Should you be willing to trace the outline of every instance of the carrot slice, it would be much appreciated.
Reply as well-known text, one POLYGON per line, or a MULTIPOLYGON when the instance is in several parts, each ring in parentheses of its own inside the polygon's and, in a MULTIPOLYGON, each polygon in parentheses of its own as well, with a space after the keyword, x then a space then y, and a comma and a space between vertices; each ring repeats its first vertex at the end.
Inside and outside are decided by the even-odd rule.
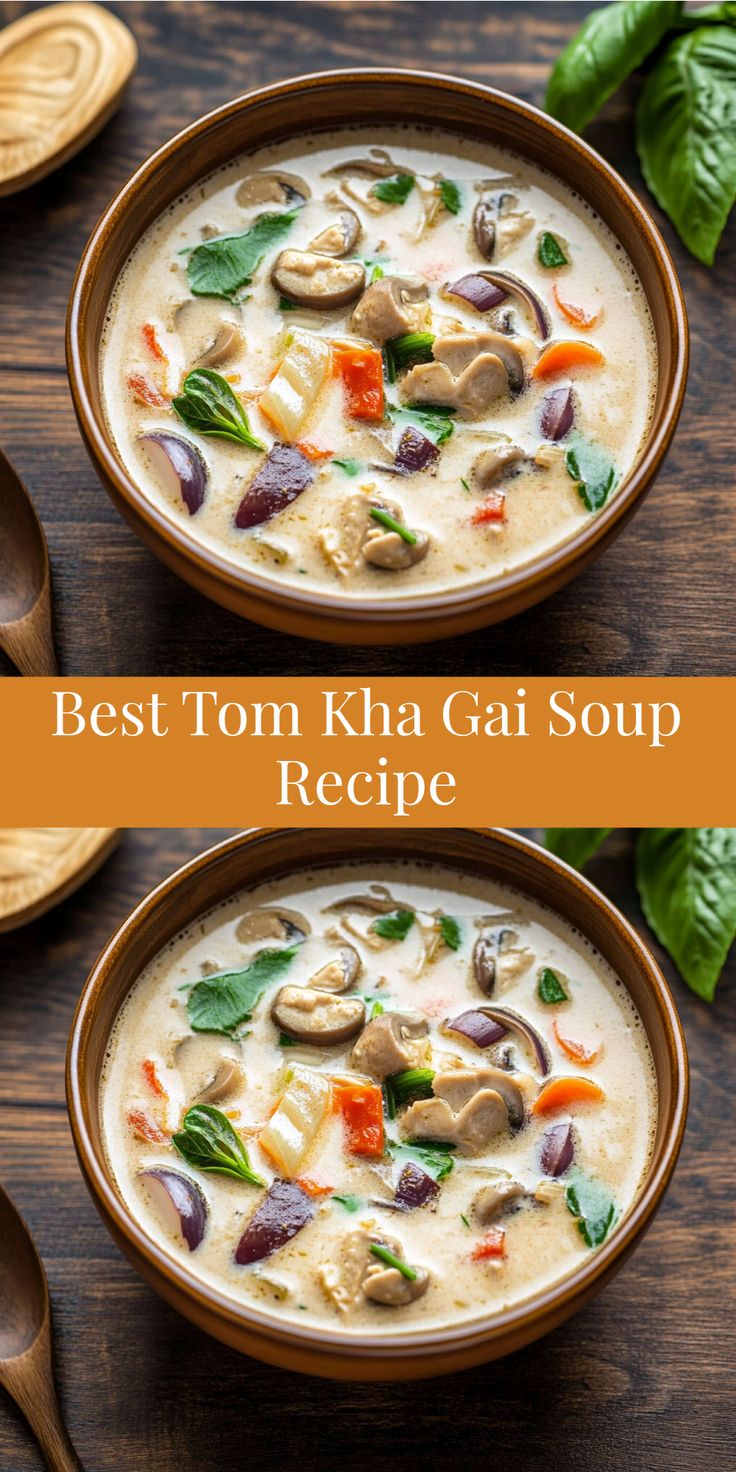
POLYGON ((505 1254, 505 1230, 501 1228, 492 1228, 476 1245, 471 1254, 471 1260, 476 1261, 503 1258, 505 1254))
POLYGON ((590 1050, 583 1044, 572 1039, 566 1038, 560 1034, 556 1019, 551 1026, 556 1040, 561 1049, 567 1056, 585 1066, 589 1065, 597 1060, 601 1052, 601 1046, 590 1050))
POLYGON ((578 1076, 570 1076, 553 1079, 543 1087, 532 1106, 532 1114, 547 1113, 567 1108, 576 1103, 601 1102, 604 1098, 603 1090, 591 1080, 578 1076))
POLYGON ((384 1150, 383 1097, 381 1087, 371 1084, 355 1082, 333 1084, 333 1096, 336 1109, 342 1116, 347 1147, 352 1153, 368 1156, 381 1156, 384 1150))
POLYGON ((319 447, 308 441, 300 441, 295 444, 295 448, 312 461, 318 461, 331 458, 333 454, 332 450, 319 447))
POLYGON ((575 367, 590 367, 602 365, 605 361, 602 353, 591 344, 578 340, 570 340, 553 343, 543 351, 532 370, 531 378, 542 378, 568 372, 575 367))
POLYGON ((493 523, 500 523, 505 521, 505 493, 501 491, 491 491, 483 503, 476 508, 471 518, 471 524, 475 526, 493 523))
POLYGON ((131 374, 128 378, 127 383, 138 403, 151 407, 166 407, 167 401, 155 384, 143 374, 131 374))
POLYGON ((151 1143, 166 1143, 167 1137, 156 1122, 144 1110, 131 1110, 128 1115, 128 1121, 138 1139, 151 1143))
POLYGON ((334 1190, 333 1186, 320 1183, 309 1177, 299 1177, 295 1179, 295 1183, 310 1196, 315 1197, 319 1197, 331 1194, 334 1190))
POLYGON ((380 351, 372 348, 354 346, 350 347, 335 346, 333 350, 333 363, 336 374, 341 378, 344 388, 347 411, 352 417, 364 420, 381 420, 384 415, 383 359, 380 351))
POLYGON ((154 1094, 165 1100, 169 1098, 166 1090, 160 1080, 153 1060, 149 1058, 144 1060, 141 1066, 144 1078, 154 1094))
POLYGON ((157 336, 155 327, 152 323, 148 322, 142 325, 142 334, 144 341, 152 356, 164 364, 168 363, 168 358, 159 341, 157 336))
POLYGON ((568 321, 584 330, 589 330, 598 323, 602 314, 601 309, 590 314, 583 308, 572 303, 566 302, 560 298, 556 282, 551 289, 556 304, 561 313, 568 321))

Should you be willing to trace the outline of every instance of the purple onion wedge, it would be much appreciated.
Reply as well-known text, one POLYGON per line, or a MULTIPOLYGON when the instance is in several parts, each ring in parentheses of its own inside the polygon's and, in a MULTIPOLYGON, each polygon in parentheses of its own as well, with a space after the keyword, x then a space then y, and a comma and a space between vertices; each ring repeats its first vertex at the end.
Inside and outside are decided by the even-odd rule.
POLYGON ((208 1215, 208 1207, 204 1194, 197 1183, 182 1172, 162 1167, 144 1170, 138 1173, 138 1179, 145 1187, 166 1229, 171 1235, 180 1237, 192 1252, 197 1248, 204 1237, 208 1215))
POLYGON ((239 1241, 235 1254, 235 1260, 240 1265, 247 1265, 261 1260, 271 1255, 294 1237, 296 1233, 311 1221, 315 1212, 314 1202, 295 1182, 277 1179, 273 1183, 264 1199, 250 1218, 239 1241))
POLYGON ((397 1186, 393 1204, 402 1210, 409 1211, 422 1207, 433 1201, 439 1194, 440 1188, 438 1183, 417 1165, 412 1162, 407 1162, 401 1172, 397 1186))
POLYGON ((539 1070, 545 1078, 549 1073, 551 1064, 549 1052, 546 1044, 535 1028, 521 1016, 509 1009, 489 1005, 485 1005, 480 1009, 486 1018, 493 1021, 507 1033, 514 1033, 532 1055, 539 1070))
POLYGON ((575 1151, 572 1121, 562 1121, 549 1126, 545 1131, 541 1141, 540 1156, 542 1169, 547 1176, 558 1177, 564 1173, 573 1162, 575 1151))
POLYGON ((502 303, 507 297, 508 291, 489 278, 490 273, 485 272, 469 274, 446 286, 445 293, 460 298, 480 312, 488 311, 502 303))
POLYGON ((413 426, 408 426, 402 433, 395 456, 394 468, 404 474, 412 474, 427 469, 438 460, 440 454, 439 447, 413 426))
POLYGON ((574 407, 572 385, 562 385, 549 390, 542 400, 540 416, 541 430, 547 440, 558 441, 566 435, 574 424, 574 407))
POLYGON ((487 1047, 497 1042, 507 1034, 508 1027, 491 1016, 488 1008, 469 1010, 445 1023, 445 1029, 459 1034, 481 1048, 487 1047))
POLYGON ((315 472, 314 466, 304 454, 294 446, 277 442, 250 482, 241 501, 235 517, 236 527, 241 530, 248 529, 268 521, 284 509, 313 483, 315 472))
POLYGON ((208 481, 208 468, 198 447, 182 436, 162 431, 156 431, 138 436, 138 444, 144 448, 156 473, 160 478, 168 494, 180 495, 191 516, 195 514, 203 504, 208 481))

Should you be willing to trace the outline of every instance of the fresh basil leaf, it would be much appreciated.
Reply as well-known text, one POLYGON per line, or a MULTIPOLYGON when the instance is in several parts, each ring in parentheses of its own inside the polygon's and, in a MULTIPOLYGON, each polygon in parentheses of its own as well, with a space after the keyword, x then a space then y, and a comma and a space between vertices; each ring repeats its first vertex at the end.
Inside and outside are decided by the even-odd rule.
POLYGON ((458 213, 462 204, 462 195, 458 184, 451 180, 442 178, 439 182, 439 191, 443 204, 448 211, 454 215, 458 213))
POLYGON ((181 394, 173 398, 172 406, 179 417, 190 429, 206 436, 219 437, 243 444, 255 450, 264 450, 265 446, 251 432, 247 414, 226 379, 212 369, 196 369, 186 376, 181 394))
POLYGON ((302 1044, 297 1040, 290 1037, 286 1033, 280 1032, 278 1040, 278 1046, 285 1048, 299 1047, 302 1044))
POLYGON ((698 5, 695 9, 681 15, 675 28, 678 31, 690 30, 702 25, 723 23, 736 25, 736 0, 720 0, 720 3, 698 5))
POLYGON ((685 982, 696 994, 708 1001, 713 1000, 718 980, 736 932, 736 828, 654 828, 642 830, 637 838, 636 877, 643 910, 649 924, 674 961, 685 982))
POLYGON ((577 1172, 574 1180, 568 1185, 565 1196, 567 1206, 572 1215, 576 1217, 579 1231, 587 1245, 592 1248, 601 1245, 608 1234, 616 1216, 615 1203, 606 1189, 602 1184, 577 1172))
POLYGON ((445 943, 451 950, 456 951, 460 946, 462 938, 462 934, 460 925, 457 919, 451 916, 442 914, 439 918, 438 924, 441 936, 445 943))
POLYGON ((577 485, 578 492, 586 508, 591 512, 596 512, 604 506, 616 481, 616 473, 615 468, 604 451, 598 446, 584 440, 579 436, 575 436, 566 453, 565 462, 568 473, 577 485))
POLYGON ((537 254, 539 262, 546 268, 555 268, 567 265, 568 260, 557 238, 550 231, 543 231, 539 237, 537 254))
POLYGON ((578 869, 582 869, 613 829, 609 828, 548 828, 545 833, 545 846, 565 862, 578 869))
POLYGON ((436 1181, 441 1181, 449 1175, 454 1167, 453 1152, 455 1147, 436 1142, 425 1145, 408 1142, 400 1144, 389 1140, 386 1146, 387 1152, 391 1158, 407 1159, 418 1165, 436 1181))
POLYGON ((454 429, 452 417, 456 411, 442 406, 434 406, 430 409, 409 406, 400 408, 388 405, 386 412, 391 421, 406 422, 419 429, 436 445, 440 445, 450 438, 454 429))
POLYGON ((344 459, 334 458, 331 463, 341 468, 348 477, 354 478, 361 473, 361 462, 355 459, 344 459))
POLYGON ((250 1019, 254 1008, 267 987, 284 973, 297 953, 298 945, 280 949, 263 949, 244 969, 210 975, 197 982, 189 992, 187 1007, 190 1024, 194 1031, 210 1031, 232 1036, 240 1025, 250 1019))
POLYGON ((568 995, 563 986, 558 974, 551 967, 541 967, 538 976, 537 990, 540 1000, 548 1005, 568 1001, 568 995))
POLYGON ((193 1167, 205 1171, 222 1174, 246 1181, 252 1185, 265 1186, 266 1182, 252 1170, 246 1149, 227 1117, 212 1105, 199 1105, 191 1108, 185 1113, 182 1129, 172 1136, 172 1142, 179 1153, 193 1167))
POLYGON ((545 99, 545 110, 575 131, 581 132, 607 99, 660 43, 665 35, 676 25, 682 10, 680 0, 617 0, 617 2, 591 12, 557 61, 550 76, 545 99))
POLYGON ((655 64, 644 85, 637 109, 637 147, 645 182, 671 220, 688 250, 705 265, 713 265, 716 249, 736 196, 736 30, 725 25, 701 27, 674 40, 655 64))
POLYGON ((298 304, 291 302, 288 298, 281 296, 278 302, 278 310, 284 312, 298 311, 300 308, 298 304))
POLYGON ((360 1197, 353 1195, 339 1195, 335 1194, 330 1199, 342 1205, 347 1212, 353 1214, 360 1210, 362 1205, 362 1201, 360 1197))
POLYGON ((261 214, 245 232, 204 241, 193 249, 186 264, 190 289, 194 295, 210 295, 232 301, 241 289, 248 284, 266 252, 279 243, 288 233, 298 214, 298 210, 294 209, 286 212, 261 214))
POLYGON ((413 175, 399 173, 384 179, 380 180, 374 184, 369 192, 383 202, 394 204, 403 204, 414 188, 415 180, 413 175))
POLYGON ((416 921, 414 911, 398 910, 378 917, 371 924, 370 929, 383 938, 395 940, 403 940, 416 921))

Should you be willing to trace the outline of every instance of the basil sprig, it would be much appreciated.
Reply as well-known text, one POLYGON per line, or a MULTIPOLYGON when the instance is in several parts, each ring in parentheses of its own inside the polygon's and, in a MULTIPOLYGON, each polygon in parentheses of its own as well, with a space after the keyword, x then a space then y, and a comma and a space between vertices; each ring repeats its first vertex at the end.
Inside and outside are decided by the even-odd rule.
POLYGON ((239 292, 250 283, 254 273, 267 251, 277 245, 287 235, 298 215, 297 209, 279 213, 264 213, 244 232, 204 241, 193 249, 188 259, 187 272, 190 289, 194 295, 211 295, 231 301, 236 300, 239 292))
POLYGON ((440 196, 445 207, 450 213, 457 214, 460 210, 462 203, 462 197, 459 185, 453 180, 442 178, 439 182, 439 190, 440 196))
POLYGON ((204 1171, 221 1174, 245 1181, 253 1186, 265 1186, 265 1181, 252 1170, 245 1146, 228 1119, 220 1110, 210 1105, 198 1105, 189 1109, 184 1116, 182 1129, 172 1136, 172 1142, 179 1153, 191 1166, 204 1171))
POLYGON ((212 369, 196 369, 189 373, 184 380, 182 393, 172 400, 172 406, 179 417, 192 430, 203 435, 219 437, 245 445, 249 448, 261 451, 265 450, 264 444, 253 435, 244 409, 226 379, 212 369))
POLYGON ((443 940, 446 946, 450 949, 454 951, 458 950, 462 941, 462 931, 459 921, 453 916, 441 914, 438 920, 438 927, 443 940))
POLYGON ((413 911, 403 909, 399 909, 393 912, 380 916, 373 921, 370 927, 372 931, 383 938, 402 941, 415 923, 415 915, 413 911))
POLYGON ((565 1198, 568 1209, 577 1220, 578 1228, 583 1239, 590 1248, 602 1245, 616 1218, 616 1207, 606 1188, 600 1183, 583 1176, 579 1171, 567 1188, 565 1198))
POLYGON ((605 504, 616 482, 616 469, 605 452, 598 446, 586 441, 577 434, 566 453, 565 462, 568 473, 576 484, 579 495, 587 510, 591 512, 599 511, 605 504))
POLYGON ((539 969, 537 990, 540 1000, 546 1004, 562 1003, 569 999, 557 973, 551 968, 546 966, 539 969))
POLYGON ((210 975, 197 982, 189 992, 187 1007, 190 1025, 194 1031, 208 1031, 233 1036, 242 1025, 249 1020, 256 1005, 264 991, 287 970, 298 950, 297 944, 287 948, 261 950, 245 968, 210 975))
POLYGON ((378 199, 384 202, 394 204, 403 204, 415 187, 415 179, 413 175, 402 173, 380 180, 374 184, 369 192, 378 199))

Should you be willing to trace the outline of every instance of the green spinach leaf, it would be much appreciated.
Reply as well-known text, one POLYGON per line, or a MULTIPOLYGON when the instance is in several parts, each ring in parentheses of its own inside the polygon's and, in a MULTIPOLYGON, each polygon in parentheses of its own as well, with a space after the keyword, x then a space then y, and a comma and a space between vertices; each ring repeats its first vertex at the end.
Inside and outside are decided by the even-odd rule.
POLYGON ((415 923, 415 915, 412 910, 399 910, 380 916, 372 922, 370 929, 383 938, 402 941, 415 923))
POLYGON ((380 180, 373 185, 370 191, 372 195, 384 202, 395 204, 403 204, 415 186, 415 179, 413 175, 399 173, 393 176, 380 180))
POLYGON ((266 1182, 252 1170, 246 1149, 227 1117, 212 1105, 199 1105, 191 1108, 185 1113, 182 1129, 172 1136, 172 1142, 179 1153, 190 1165, 201 1170, 230 1176, 256 1186, 265 1186, 266 1182))
POLYGON ((645 181, 692 254, 706 265, 713 265, 716 249, 736 196, 736 30, 726 25, 704 26, 676 38, 657 61, 645 83, 637 109, 637 147, 645 181))
POLYGON ((334 458, 331 463, 341 468, 346 475, 351 478, 357 477, 361 472, 361 462, 355 459, 349 458, 346 459, 334 458))
POLYGON ((580 132, 627 77, 659 44, 667 33, 676 25, 682 10, 680 0, 617 0, 613 3, 589 13, 580 29, 559 58, 550 76, 545 101, 546 110, 573 130, 580 132))
POLYGON ((190 1024, 194 1031, 209 1031, 232 1036, 240 1026, 250 1018, 253 1010, 266 988, 286 971, 297 952, 298 945, 280 949, 264 949, 242 970, 219 973, 205 977, 191 988, 187 1002, 187 1007, 190 1024))
POLYGON ((539 970, 537 989, 540 1000, 547 1004, 554 1004, 568 1001, 568 996, 557 973, 551 967, 543 967, 539 970))
POLYGON ((341 1195, 335 1194, 330 1199, 339 1203, 348 1213, 353 1214, 360 1210, 362 1205, 362 1199, 354 1195, 341 1195))
POLYGON ((441 1181, 449 1175, 454 1167, 453 1152, 455 1147, 438 1142, 432 1142, 428 1144, 415 1144, 410 1141, 400 1144, 389 1140, 386 1145, 386 1150, 390 1157, 409 1160, 418 1165, 436 1181, 441 1181))
POLYGON ((210 295, 233 301, 240 290, 249 284, 254 273, 266 252, 278 244, 288 233, 298 214, 298 210, 294 209, 286 212, 261 214, 245 232, 204 241, 193 249, 187 262, 187 272, 190 288, 194 295, 210 295))
POLYGON ((190 429, 207 436, 219 437, 243 444, 254 450, 264 450, 265 446, 251 432, 248 418, 242 405, 235 395, 226 379, 212 369, 198 369, 189 373, 184 380, 182 393, 172 399, 172 406, 179 417, 190 429))
POLYGON ((545 846, 565 862, 575 868, 582 869, 587 861, 597 850, 606 838, 613 830, 609 828, 547 828, 545 835, 545 846))
POLYGON ((557 238, 550 231, 543 231, 539 237, 537 254, 540 264, 546 268, 555 268, 567 265, 568 260, 557 238))
POLYGON ((393 421, 406 422, 419 429, 436 445, 440 445, 450 438, 454 430, 453 418, 455 410, 441 406, 434 406, 430 409, 408 406, 401 408, 391 405, 386 410, 388 417, 393 421))
POLYGON ((615 1203, 604 1186, 599 1182, 586 1177, 577 1171, 574 1180, 568 1185, 565 1198, 568 1209, 578 1220, 578 1228, 584 1240, 589 1247, 599 1246, 605 1239, 616 1217, 615 1203))
POLYGON ((641 830, 637 844, 636 877, 643 910, 649 924, 674 961, 687 985, 707 1002, 713 1000, 719 976, 736 933, 736 828, 655 828, 641 830))
POLYGON ((566 453, 565 462, 568 473, 577 485, 578 492, 586 508, 591 512, 596 512, 604 506, 616 481, 616 473, 615 468, 604 451, 598 446, 584 440, 576 435, 566 453))
POLYGON ((453 214, 457 214, 461 208, 462 202, 462 197, 460 189, 457 183, 451 180, 443 178, 439 182, 439 191, 443 204, 448 211, 453 214))
POLYGON ((460 925, 457 919, 451 916, 443 914, 439 918, 438 922, 440 933, 444 942, 451 950, 455 951, 459 949, 462 939, 462 933, 460 925))

